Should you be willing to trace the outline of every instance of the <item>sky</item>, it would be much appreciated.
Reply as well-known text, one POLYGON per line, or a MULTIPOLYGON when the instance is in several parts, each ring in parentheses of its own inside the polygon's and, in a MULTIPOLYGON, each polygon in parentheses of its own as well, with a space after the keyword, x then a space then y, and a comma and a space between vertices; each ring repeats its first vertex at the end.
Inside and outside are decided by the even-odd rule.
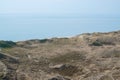
POLYGON ((119 15, 120 13, 120 0, 0 0, 0 13, 8 13, 6 14, 13 13, 32 13, 39 14, 54 15, 54 14, 57 15, 71 14, 74 15, 72 14, 90 15, 95 15, 93 14, 98 15, 96 14, 105 15, 119 15))
POLYGON ((32 39, 37 38, 41 39, 42 38, 61 37, 72 36, 83 33, 92 32, 107 32, 111 31, 120 30, 120 0, 0 0, 0 31, 1 37, 0 35, 0 40, 11 40, 15 41, 32 39))

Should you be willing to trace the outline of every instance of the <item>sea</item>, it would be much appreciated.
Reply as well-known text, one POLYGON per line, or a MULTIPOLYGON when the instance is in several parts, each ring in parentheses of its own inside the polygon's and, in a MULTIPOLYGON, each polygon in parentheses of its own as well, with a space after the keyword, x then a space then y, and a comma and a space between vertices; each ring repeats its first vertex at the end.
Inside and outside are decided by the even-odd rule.
POLYGON ((114 16, 93 16, 95 15, 89 16, 65 16, 53 15, 51 16, 47 15, 29 14, 23 15, 25 14, 17 15, 19 14, 15 15, 14 14, 10 15, 6 14, 1 14, 0 17, 0 31, 1 37, 0 35, 0 40, 10 40, 17 41, 33 39, 42 39, 46 38, 61 37, 71 37, 80 34, 85 33, 102 32, 106 32, 120 30, 120 17, 114 16))

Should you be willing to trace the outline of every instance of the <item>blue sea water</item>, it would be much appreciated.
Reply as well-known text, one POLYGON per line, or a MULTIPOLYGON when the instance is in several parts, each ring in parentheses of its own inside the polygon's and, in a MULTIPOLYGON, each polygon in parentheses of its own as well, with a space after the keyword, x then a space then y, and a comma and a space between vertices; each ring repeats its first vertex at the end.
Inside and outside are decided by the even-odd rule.
POLYGON ((105 17, 95 16, 97 17, 92 16, 88 17, 72 16, 49 16, 31 15, 0 15, 0 40, 11 40, 16 41, 32 39, 50 38, 53 37, 61 37, 72 36, 83 33, 94 32, 105 32, 117 30, 120 30, 120 18, 118 17, 105 17))

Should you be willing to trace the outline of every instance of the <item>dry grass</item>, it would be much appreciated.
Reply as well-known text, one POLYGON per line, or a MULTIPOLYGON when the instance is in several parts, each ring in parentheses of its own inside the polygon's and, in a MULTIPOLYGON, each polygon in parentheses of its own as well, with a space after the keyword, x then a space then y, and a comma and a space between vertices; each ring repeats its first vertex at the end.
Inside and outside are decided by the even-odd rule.
POLYGON ((112 49, 114 50, 105 50, 99 55, 103 58, 112 58, 117 57, 115 58, 120 58, 120 50, 112 49))
POLYGON ((80 61, 84 61, 86 57, 86 52, 72 51, 68 52, 66 54, 57 56, 50 59, 51 62, 56 63, 66 63, 80 61))

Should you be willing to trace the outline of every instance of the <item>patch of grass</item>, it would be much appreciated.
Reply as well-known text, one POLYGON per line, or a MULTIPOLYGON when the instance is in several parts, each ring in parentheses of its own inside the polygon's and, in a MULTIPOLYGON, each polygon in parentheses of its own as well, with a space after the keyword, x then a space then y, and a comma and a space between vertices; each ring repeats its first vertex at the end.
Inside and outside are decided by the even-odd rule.
POLYGON ((86 53, 86 52, 73 51, 66 53, 67 54, 57 56, 50 59, 51 62, 56 63, 66 63, 74 61, 80 61, 78 60, 82 61, 85 60, 86 56, 85 57, 86 53))
POLYGON ((106 51, 106 50, 100 55, 104 58, 108 58, 113 57, 119 58, 120 56, 120 50, 114 50, 116 49, 112 50, 107 51, 109 50, 106 51))

